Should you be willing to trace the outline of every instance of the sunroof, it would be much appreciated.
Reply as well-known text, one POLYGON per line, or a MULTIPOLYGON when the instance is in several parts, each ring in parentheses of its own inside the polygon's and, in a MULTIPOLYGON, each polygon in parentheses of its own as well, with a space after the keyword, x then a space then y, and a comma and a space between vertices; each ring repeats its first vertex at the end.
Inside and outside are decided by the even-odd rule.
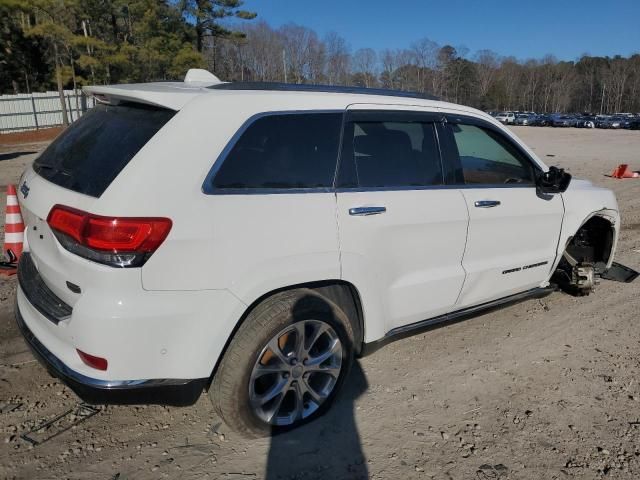
POLYGON ((274 82, 232 82, 228 83, 222 83, 209 86, 208 88, 218 90, 247 90, 270 91, 290 91, 313 92, 341 93, 354 94, 376 95, 411 98, 416 98, 434 100, 440 100, 436 96, 414 92, 387 89, 369 88, 345 86, 305 84, 294 84, 274 82))

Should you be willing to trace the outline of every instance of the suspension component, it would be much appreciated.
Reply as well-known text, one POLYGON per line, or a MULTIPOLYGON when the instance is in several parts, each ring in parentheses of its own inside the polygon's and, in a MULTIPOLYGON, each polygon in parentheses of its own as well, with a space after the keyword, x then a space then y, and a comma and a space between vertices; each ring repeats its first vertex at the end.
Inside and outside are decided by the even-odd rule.
POLYGON ((587 263, 574 264, 571 271, 571 280, 570 285, 575 290, 578 295, 588 295, 594 291, 595 287, 599 282, 599 279, 596 275, 594 265, 587 263))

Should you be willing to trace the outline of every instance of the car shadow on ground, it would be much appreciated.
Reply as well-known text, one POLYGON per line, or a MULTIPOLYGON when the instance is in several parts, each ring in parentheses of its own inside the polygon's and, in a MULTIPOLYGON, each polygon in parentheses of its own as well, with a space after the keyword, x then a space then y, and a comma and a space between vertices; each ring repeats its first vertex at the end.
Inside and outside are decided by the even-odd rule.
POLYGON ((20 156, 34 154, 38 152, 34 151, 15 151, 17 152, 0 153, 0 161, 9 160, 20 157, 20 156))
POLYGON ((356 361, 335 404, 324 416, 298 429, 272 437, 266 467, 265 480, 320 479, 336 479, 347 478, 355 480, 368 479, 368 469, 355 419, 355 400, 367 390, 368 384, 361 365, 356 361))

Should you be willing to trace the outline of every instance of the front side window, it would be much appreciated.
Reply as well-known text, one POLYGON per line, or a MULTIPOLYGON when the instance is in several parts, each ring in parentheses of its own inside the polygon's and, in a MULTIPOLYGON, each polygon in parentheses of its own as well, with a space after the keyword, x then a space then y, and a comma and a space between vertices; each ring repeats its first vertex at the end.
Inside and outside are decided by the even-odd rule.
POLYGON ((439 152, 433 124, 428 122, 374 121, 354 121, 345 132, 345 141, 348 146, 345 150, 341 175, 343 180, 348 175, 352 180, 341 186, 368 188, 418 187, 442 184, 442 172, 439 152))
POLYGON ((342 113, 297 113, 268 115, 257 119, 243 132, 226 157, 219 160, 223 162, 213 180, 213 188, 218 189, 291 189, 327 188, 332 186, 336 166, 342 122, 342 113))
POLYGON ((458 124, 452 124, 451 127, 458 152, 459 160, 464 184, 532 184, 534 180, 533 168, 529 162, 511 143, 498 133, 492 130, 472 125, 458 124))

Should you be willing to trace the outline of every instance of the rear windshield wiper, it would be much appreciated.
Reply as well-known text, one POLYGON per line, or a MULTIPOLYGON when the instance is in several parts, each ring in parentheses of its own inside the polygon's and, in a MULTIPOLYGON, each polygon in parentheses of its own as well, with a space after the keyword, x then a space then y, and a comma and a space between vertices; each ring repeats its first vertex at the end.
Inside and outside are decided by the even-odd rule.
POLYGON ((34 163, 34 167, 40 169, 46 169, 53 170, 57 170, 56 168, 50 165, 34 163))

